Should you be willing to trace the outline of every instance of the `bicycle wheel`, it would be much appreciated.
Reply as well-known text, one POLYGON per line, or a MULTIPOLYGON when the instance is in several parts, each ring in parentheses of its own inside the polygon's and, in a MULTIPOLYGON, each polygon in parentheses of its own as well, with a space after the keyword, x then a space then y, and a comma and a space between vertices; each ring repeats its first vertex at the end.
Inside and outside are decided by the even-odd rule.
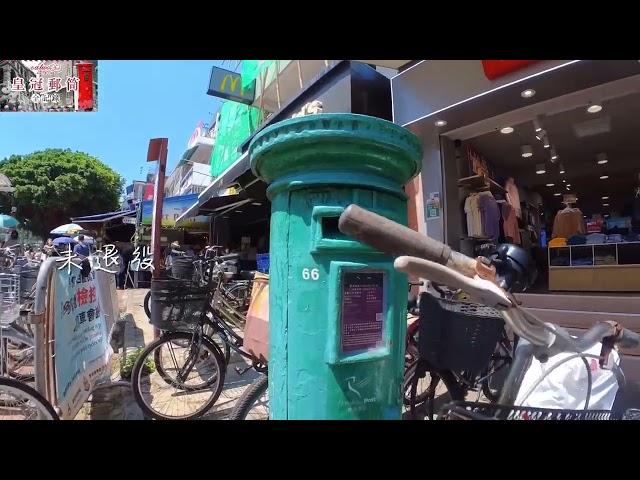
POLYGON ((146 347, 138 358, 133 368, 131 379, 134 396, 141 409, 149 416, 156 419, 192 419, 203 415, 215 404, 222 390, 224 382, 226 366, 224 359, 217 346, 204 336, 194 340, 194 334, 186 332, 170 332, 164 334, 146 347), (159 374, 157 368, 150 360, 156 357, 155 351, 159 349, 164 378, 159 374))
POLYGON ((238 400, 234 409, 230 416, 230 420, 269 420, 268 376, 264 375, 255 381, 246 389, 238 400))
POLYGON ((435 417, 434 413, 439 410, 448 403, 455 400, 464 400, 467 391, 457 382, 453 372, 445 371, 430 372, 426 365, 422 361, 418 361, 413 365, 412 374, 408 374, 403 386, 403 393, 408 391, 409 398, 408 415, 408 419, 419 419, 418 414, 424 414, 423 419, 433 420, 435 417), (421 404, 416 401, 418 395, 420 382, 429 375, 431 380, 427 389, 428 393, 425 400, 421 404))
POLYGON ((149 290, 145 296, 143 303, 144 311, 150 321, 151 318, 150 304, 151 294, 151 290, 149 290))
POLYGON ((242 313, 247 310, 249 306, 251 286, 248 282, 239 282, 231 285, 225 289, 225 293, 228 298, 233 301, 233 306, 242 313))
POLYGON ((512 361, 512 350, 510 341, 506 338, 501 340, 497 346, 483 380, 481 385, 483 394, 491 402, 497 402, 508 371, 512 361))
POLYGON ((34 389, 16 380, 8 378, 0 378, 0 420, 59 420, 59 417, 49 402, 40 394, 34 389))
MULTIPOLYGON (((423 376, 419 377, 416 382, 416 388, 415 397, 413 401, 414 407, 426 401, 436 387, 439 379, 436 375, 432 376, 430 372, 426 371, 423 376)), ((418 361, 414 361, 405 371, 403 383, 403 404, 406 406, 412 406, 411 391, 411 387, 415 379, 418 361)))
MULTIPOLYGON (((154 350, 154 365, 161 378, 170 384, 174 382, 175 378, 173 378, 169 372, 174 372, 173 365, 171 358, 163 355, 161 349, 154 350), (166 361, 169 361, 169 365, 165 366, 166 361)), ((203 334, 219 348, 224 360, 225 370, 228 365, 230 360, 230 348, 226 340, 220 333, 216 331, 207 323, 203 328, 203 334)), ((172 340, 172 344, 177 348, 186 349, 191 342, 191 336, 187 339, 172 340)), ((206 383, 199 386, 203 388, 207 386, 206 383)), ((207 380, 211 382, 215 380, 214 378, 207 380)), ((208 355, 205 351, 203 355, 208 355)))

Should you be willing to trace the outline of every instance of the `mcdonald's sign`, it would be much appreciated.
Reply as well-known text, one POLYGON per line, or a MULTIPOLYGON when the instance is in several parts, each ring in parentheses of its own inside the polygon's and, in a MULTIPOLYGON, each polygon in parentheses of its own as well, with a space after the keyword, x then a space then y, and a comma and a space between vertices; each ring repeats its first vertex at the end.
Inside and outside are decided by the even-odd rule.
POLYGON ((255 80, 249 85, 243 88, 241 75, 237 73, 213 66, 211 70, 209 86, 207 93, 209 95, 214 96, 249 105, 253 103, 255 95, 255 80))

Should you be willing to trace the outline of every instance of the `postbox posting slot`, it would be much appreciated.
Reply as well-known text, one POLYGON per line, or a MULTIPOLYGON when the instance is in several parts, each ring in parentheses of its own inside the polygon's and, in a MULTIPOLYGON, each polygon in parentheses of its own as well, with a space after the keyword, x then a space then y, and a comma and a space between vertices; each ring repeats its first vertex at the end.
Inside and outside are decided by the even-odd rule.
POLYGON ((326 363, 333 365, 384 359, 390 356, 390 337, 392 329, 391 315, 389 311, 388 295, 390 271, 386 265, 374 263, 365 264, 359 263, 334 261, 330 263, 329 276, 329 299, 328 331, 326 354, 326 363))
MULTIPOLYGON (((371 253, 378 253, 370 247, 350 238, 342 233, 338 227, 339 216, 344 212, 344 207, 328 206, 315 206, 312 211, 312 230, 311 234, 312 244, 310 249, 311 253, 317 253, 324 250, 344 250, 371 253)), ((390 212, 373 209, 378 213, 396 221, 402 221, 390 212)))

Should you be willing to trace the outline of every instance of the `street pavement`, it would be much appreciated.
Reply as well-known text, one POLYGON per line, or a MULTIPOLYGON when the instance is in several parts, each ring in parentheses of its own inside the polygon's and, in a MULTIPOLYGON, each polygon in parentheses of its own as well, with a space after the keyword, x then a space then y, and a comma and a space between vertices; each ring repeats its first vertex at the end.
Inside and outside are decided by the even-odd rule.
MULTIPOLYGON (((112 360, 113 370, 111 383, 95 391, 75 419, 142 419, 143 416, 132 395, 128 382, 121 380, 119 373, 119 359, 153 341, 154 332, 144 311, 143 302, 148 289, 130 289, 118 292, 120 302, 122 330, 120 334, 120 348, 112 360)), ((249 365, 244 358, 232 351, 229 364, 227 368, 223 390, 214 406, 202 419, 207 420, 227 419, 242 392, 260 375, 251 368, 241 376, 237 373, 236 368, 244 368, 249 365)), ((162 392, 160 386, 167 386, 156 374, 150 374, 151 391, 154 405, 156 401, 161 402, 167 395, 162 392)))

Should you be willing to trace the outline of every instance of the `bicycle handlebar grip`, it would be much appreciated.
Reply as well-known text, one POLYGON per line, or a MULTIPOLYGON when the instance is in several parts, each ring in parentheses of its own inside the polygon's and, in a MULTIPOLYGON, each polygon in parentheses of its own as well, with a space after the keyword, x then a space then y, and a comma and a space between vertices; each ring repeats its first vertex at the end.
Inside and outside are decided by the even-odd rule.
POLYGON ((395 256, 410 256, 422 258, 444 265, 448 265, 466 276, 475 277, 476 261, 464 255, 454 251, 448 246, 438 241, 352 203, 344 210, 339 219, 339 230, 365 244, 385 253, 395 256))

